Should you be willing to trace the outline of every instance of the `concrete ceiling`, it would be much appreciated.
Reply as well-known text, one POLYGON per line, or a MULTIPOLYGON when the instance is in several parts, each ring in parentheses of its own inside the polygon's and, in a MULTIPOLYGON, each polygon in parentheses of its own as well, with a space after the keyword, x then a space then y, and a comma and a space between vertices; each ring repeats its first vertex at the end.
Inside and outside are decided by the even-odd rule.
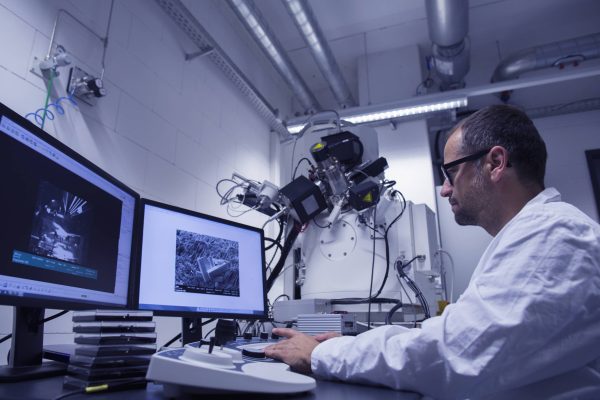
MULTIPOLYGON (((494 68, 501 59, 518 50, 600 31, 600 0, 469 0, 470 18, 469 35, 471 42, 471 69, 466 78, 467 86, 482 85, 488 83, 494 68)), ((430 54, 430 42, 428 34, 424 0, 309 0, 315 15, 342 70, 344 77, 357 99, 357 60, 366 55, 406 46, 418 45, 423 57, 430 54)), ((325 108, 336 108, 335 102, 308 49, 280 1, 274 0, 255 0, 256 4, 276 34, 303 78, 325 108)), ((581 97, 600 96, 599 87, 586 83, 572 96, 581 97)), ((572 101, 572 98, 561 99, 559 93, 564 90, 557 90, 557 99, 544 98, 546 102, 572 101)), ((264 57, 257 48, 257 57, 264 57)))

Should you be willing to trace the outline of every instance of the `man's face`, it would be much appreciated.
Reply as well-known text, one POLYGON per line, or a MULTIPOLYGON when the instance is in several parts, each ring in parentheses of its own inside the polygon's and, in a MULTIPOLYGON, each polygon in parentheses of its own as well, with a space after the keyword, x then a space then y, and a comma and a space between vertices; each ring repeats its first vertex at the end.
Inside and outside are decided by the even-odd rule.
MULTIPOLYGON (((448 172, 452 177, 453 185, 450 184, 447 179, 445 180, 440 193, 442 197, 448 197, 456 222, 460 225, 479 225, 482 212, 485 208, 488 201, 489 193, 488 186, 483 176, 481 170, 477 167, 478 160, 463 163, 450 168, 448 172)), ((444 163, 448 163, 467 156, 460 151, 462 139, 462 130, 459 129, 451 135, 446 144, 444 151, 444 163)))

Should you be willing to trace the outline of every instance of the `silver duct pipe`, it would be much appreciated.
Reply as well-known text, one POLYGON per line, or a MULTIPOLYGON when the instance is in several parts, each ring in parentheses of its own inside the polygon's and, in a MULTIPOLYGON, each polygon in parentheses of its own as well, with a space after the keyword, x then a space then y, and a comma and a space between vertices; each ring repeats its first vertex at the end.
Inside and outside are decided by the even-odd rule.
POLYGON ((321 72, 327 81, 337 101, 342 108, 353 106, 355 103, 351 93, 342 75, 339 67, 320 27, 307 0, 282 0, 288 12, 292 18, 310 50, 321 72))
POLYGON ((581 100, 568 103, 527 109, 525 111, 528 116, 533 119, 566 114, 584 112, 600 109, 600 98, 591 98, 589 99, 581 100))
POLYGON ((320 109, 318 102, 291 62, 287 54, 260 12, 256 7, 253 0, 227 0, 230 7, 265 54, 274 67, 282 76, 303 108, 308 114, 312 114, 320 109))
POLYGON ((464 87, 464 78, 470 69, 470 44, 466 38, 469 24, 468 13, 469 9, 468 0, 426 0, 426 7, 429 35, 432 42, 433 66, 441 82, 441 90, 455 89, 464 87))
POLYGON ((548 44, 519 51, 502 60, 496 68, 490 81, 495 82, 518 78, 522 73, 555 66, 560 66, 569 63, 577 63, 586 60, 600 57, 600 33, 589 35, 548 44))

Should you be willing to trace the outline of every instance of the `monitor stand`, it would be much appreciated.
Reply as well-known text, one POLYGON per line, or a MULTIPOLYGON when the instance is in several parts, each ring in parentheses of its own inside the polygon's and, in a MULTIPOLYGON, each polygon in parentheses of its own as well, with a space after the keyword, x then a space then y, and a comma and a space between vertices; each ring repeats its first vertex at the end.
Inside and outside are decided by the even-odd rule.
POLYGON ((16 382, 25 380, 36 379, 66 374, 67 365, 63 363, 53 362, 48 362, 42 363, 43 341, 43 328, 44 308, 22 307, 14 307, 13 319, 12 340, 9 362, 7 366, 0 366, 0 383, 16 382))
POLYGON ((202 341, 202 318, 196 318, 182 317, 182 336, 181 338, 183 347, 184 346, 189 343, 202 341))

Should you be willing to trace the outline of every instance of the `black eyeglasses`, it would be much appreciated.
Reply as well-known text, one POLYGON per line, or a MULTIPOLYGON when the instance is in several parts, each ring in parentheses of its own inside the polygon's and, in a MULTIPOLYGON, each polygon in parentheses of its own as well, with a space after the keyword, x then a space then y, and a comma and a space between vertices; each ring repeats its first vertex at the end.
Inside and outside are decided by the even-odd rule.
POLYGON ((448 169, 466 162, 476 160, 482 157, 488 153, 492 148, 488 148, 456 160, 442 165, 441 170, 445 179, 447 179, 451 186, 453 186, 453 180, 452 175, 448 169))

